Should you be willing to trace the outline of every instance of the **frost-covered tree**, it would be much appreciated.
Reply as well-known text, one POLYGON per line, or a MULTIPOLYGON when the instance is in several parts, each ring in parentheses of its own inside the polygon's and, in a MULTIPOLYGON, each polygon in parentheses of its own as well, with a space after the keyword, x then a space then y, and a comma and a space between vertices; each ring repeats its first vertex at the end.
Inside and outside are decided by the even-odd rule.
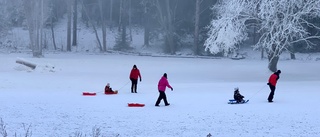
POLYGON ((320 0, 296 0, 292 1, 288 0, 270 0, 266 1, 261 1, 260 7, 258 9, 258 19, 261 20, 261 29, 262 35, 257 45, 255 45, 255 48, 262 47, 266 48, 268 55, 269 62, 269 66, 268 66, 271 71, 277 71, 277 63, 280 55, 284 50, 288 50, 291 45, 297 42, 305 41, 307 47, 313 46, 313 43, 309 40, 312 38, 320 38, 319 36, 312 36, 308 31, 307 26, 319 30, 319 26, 314 25, 308 18, 320 17, 320 0))
POLYGON ((225 56, 233 52, 236 48, 236 44, 238 44, 243 41, 247 38, 246 27, 245 23, 248 18, 248 16, 244 17, 242 16, 250 13, 245 13, 243 12, 247 11, 246 2, 243 0, 231 0, 229 1, 220 1, 213 9, 215 14, 217 15, 216 18, 211 21, 208 34, 209 36, 207 40, 206 40, 204 44, 207 50, 214 54, 215 54, 223 52, 225 56))
POLYGON ((242 0, 233 0, 225 1, 221 0, 218 5, 213 8, 215 13, 217 14, 217 18, 213 19, 209 27, 210 30, 208 34, 209 36, 205 43, 206 50, 208 50, 212 53, 217 53, 222 52, 226 55, 236 49, 235 45, 239 44, 248 38, 248 28, 253 25, 258 28, 258 31, 261 35, 260 39, 254 46, 254 48, 265 48, 268 54, 269 63, 268 68, 272 71, 276 71, 279 58, 282 52, 288 49, 293 43, 304 41, 306 46, 312 46, 313 44, 309 39, 316 38, 320 38, 318 34, 313 36, 309 33, 307 28, 310 28, 320 30, 320 28, 307 19, 320 17, 320 0, 242 0))

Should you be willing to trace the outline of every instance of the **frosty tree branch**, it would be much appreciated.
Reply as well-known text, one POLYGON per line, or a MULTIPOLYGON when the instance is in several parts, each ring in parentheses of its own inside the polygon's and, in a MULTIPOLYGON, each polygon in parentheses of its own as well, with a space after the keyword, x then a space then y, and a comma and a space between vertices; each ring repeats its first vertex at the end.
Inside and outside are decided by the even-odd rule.
POLYGON ((269 64, 276 63, 271 67, 268 68, 273 71, 276 70, 276 64, 281 53, 296 42, 301 41, 306 41, 306 47, 309 47, 311 43, 310 40, 315 38, 320 39, 319 35, 312 36, 308 31, 309 28, 320 30, 320 27, 309 21, 311 19, 320 17, 320 0, 296 0, 292 1, 288 0, 231 0, 227 1, 221 0, 217 6, 213 7, 214 14, 217 14, 217 18, 212 20, 210 25, 208 34, 209 38, 206 40, 204 45, 207 50, 214 54, 223 52, 226 56, 236 49, 235 45, 239 44, 248 38, 248 30, 250 26, 258 27, 259 32, 261 35, 258 42, 254 46, 255 49, 260 48, 265 48, 268 54, 269 64))
POLYGON ((245 24, 246 18, 240 16, 243 16, 242 11, 244 11, 245 5, 242 4, 245 4, 237 1, 239 0, 232 0, 230 1, 222 1, 222 3, 213 8, 218 14, 218 19, 216 19, 212 20, 210 25, 209 28, 210 29, 208 33, 209 37, 205 42, 206 51, 207 50, 208 50, 212 53, 217 53, 222 52, 226 55, 233 50, 237 48, 234 46, 247 38, 247 34, 245 32, 246 27, 245 24), (228 8, 233 9, 235 10, 228 10, 228 8))

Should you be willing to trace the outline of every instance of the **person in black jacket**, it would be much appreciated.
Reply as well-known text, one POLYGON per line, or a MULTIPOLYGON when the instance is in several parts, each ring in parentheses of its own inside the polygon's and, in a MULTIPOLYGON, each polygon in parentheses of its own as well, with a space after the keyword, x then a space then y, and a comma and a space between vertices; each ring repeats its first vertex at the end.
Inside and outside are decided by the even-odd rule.
POLYGON ((239 103, 240 103, 244 101, 243 98, 245 97, 241 95, 238 87, 237 87, 233 90, 235 90, 234 93, 234 98, 238 104, 239 103))

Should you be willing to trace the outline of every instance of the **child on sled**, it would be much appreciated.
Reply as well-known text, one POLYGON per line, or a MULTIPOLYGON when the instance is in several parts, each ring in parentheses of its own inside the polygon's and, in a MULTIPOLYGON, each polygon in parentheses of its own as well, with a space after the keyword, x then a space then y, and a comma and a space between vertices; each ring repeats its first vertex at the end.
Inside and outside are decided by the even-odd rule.
POLYGON ((111 86, 110 88, 110 83, 107 83, 106 87, 105 85, 105 94, 116 94, 119 92, 116 90, 112 90, 111 86))
POLYGON ((234 99, 235 99, 237 103, 242 103, 245 101, 243 100, 244 96, 242 95, 241 95, 238 87, 234 88, 235 91, 234 92, 234 99))

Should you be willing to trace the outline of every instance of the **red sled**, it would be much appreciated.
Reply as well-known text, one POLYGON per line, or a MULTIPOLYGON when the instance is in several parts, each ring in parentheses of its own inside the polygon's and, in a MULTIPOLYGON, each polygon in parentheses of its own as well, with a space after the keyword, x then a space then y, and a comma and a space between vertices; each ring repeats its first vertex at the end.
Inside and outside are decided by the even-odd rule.
POLYGON ((105 92, 106 95, 118 94, 118 91, 116 90, 112 92, 105 92))
POLYGON ((145 105, 146 104, 134 103, 128 103, 128 107, 144 107, 145 105))
POLYGON ((97 94, 94 92, 83 92, 83 95, 86 96, 95 96, 97 94))

